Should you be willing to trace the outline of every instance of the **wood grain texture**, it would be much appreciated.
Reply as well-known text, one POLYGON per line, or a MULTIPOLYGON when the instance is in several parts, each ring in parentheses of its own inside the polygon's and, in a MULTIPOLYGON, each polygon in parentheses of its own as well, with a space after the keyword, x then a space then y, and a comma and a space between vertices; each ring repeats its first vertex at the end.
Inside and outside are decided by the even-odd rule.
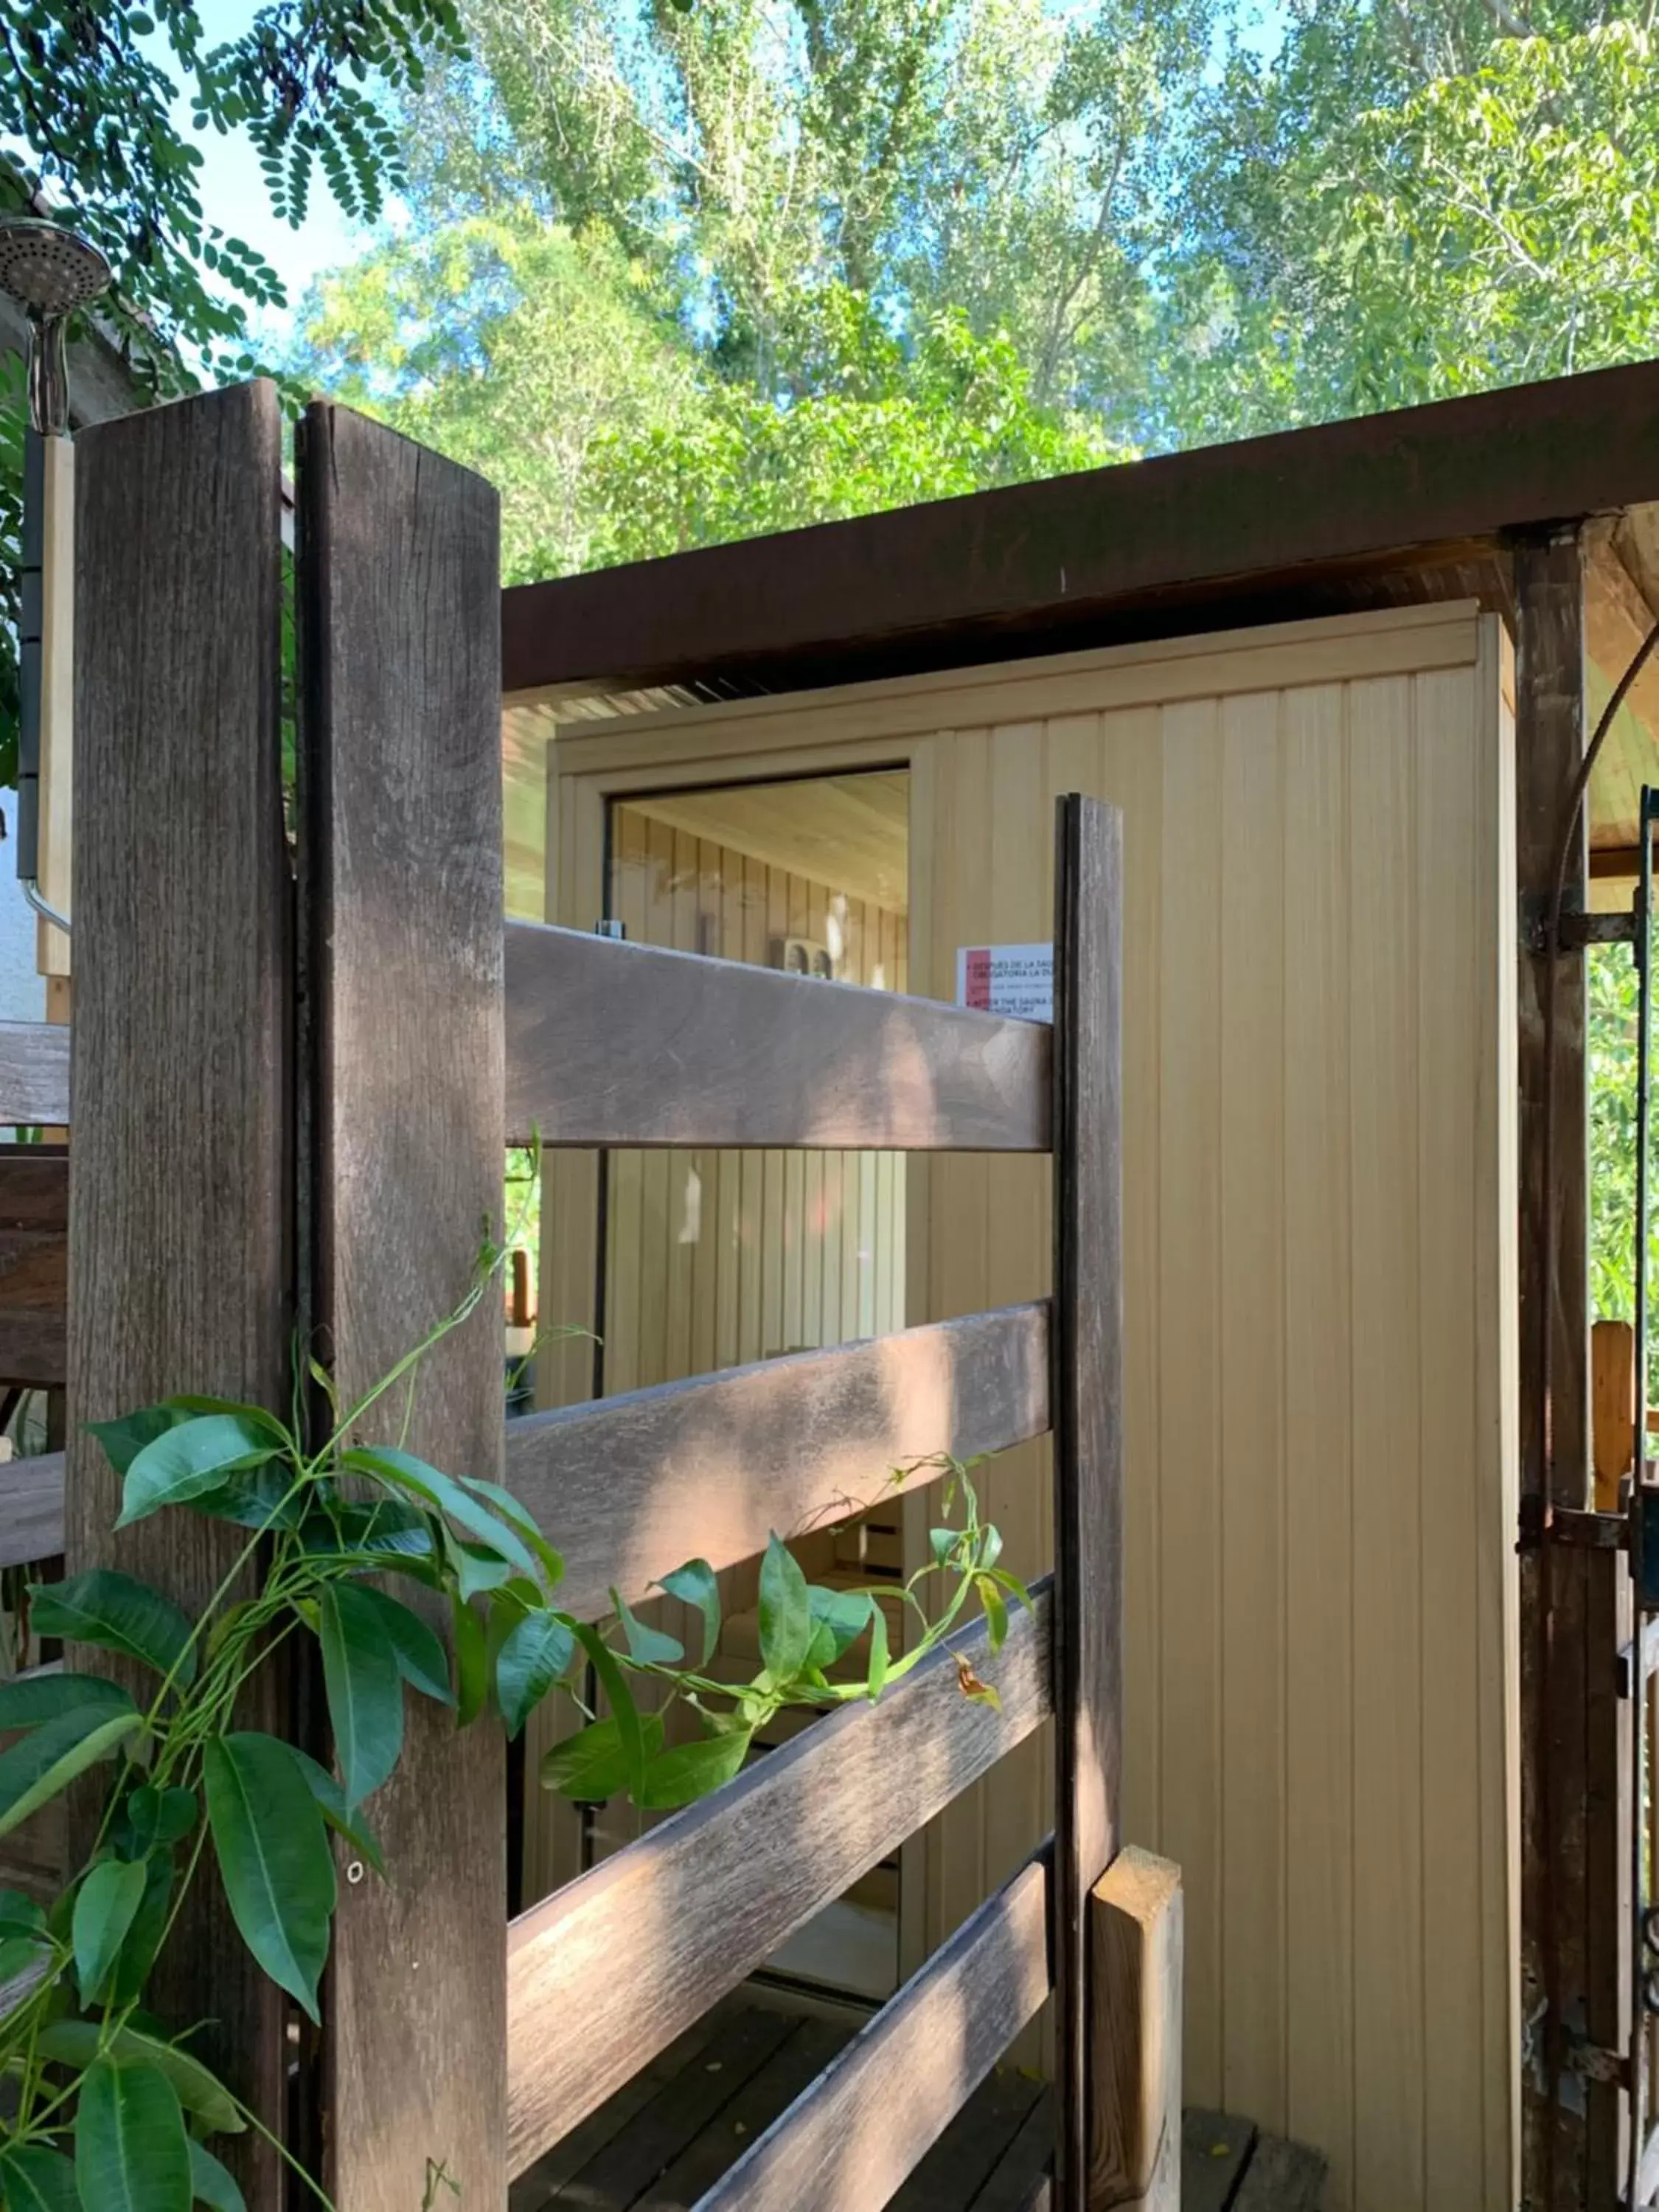
POLYGON ((41 1388, 63 1385, 66 1375, 67 1267, 69 1165, 66 1149, 27 1144, 0 1146, 0 1385, 41 1388))
POLYGON ((67 1026, 50 1022, 0 1022, 0 1125, 66 1126, 70 1121, 70 1032, 67 1026))
POLYGON ((978 1910, 702 2201, 698 2212, 872 2212, 888 2202, 1047 1996, 1049 1986, 1047 1927, 1048 1868, 1042 1858, 1033 1861, 978 1910))
POLYGON ((1169 1862, 1129 1845, 1096 1886, 1091 1898, 1091 2130, 1088 2199, 1091 2212, 1180 2212, 1182 1944, 1180 1870, 1169 1862))
MULTIPOLYGON (((1553 1502, 1580 1507, 1589 1499, 1589 1352, 1584 956, 1572 953, 1556 963, 1553 1110, 1554 1192, 1546 1193, 1543 1128, 1547 1079, 1544 1038, 1547 960, 1523 951, 1518 959, 1520 1377, 1520 1479, 1522 1498, 1541 1498, 1552 1450, 1553 1502), (1552 1445, 1547 1448, 1543 1389, 1545 1331, 1551 1330, 1552 1445), (1545 1221, 1551 1208, 1557 1224, 1553 1289, 1545 1288, 1545 1221)), ((1530 2019, 1553 1993, 1560 2020, 1582 2017, 1587 2002, 1585 1838, 1587 1673, 1585 1579, 1577 1566, 1550 1571, 1534 1553, 1522 1559, 1520 1638, 1522 1864, 1522 2015, 1530 2019)), ((1583 554, 1578 532, 1569 527, 1516 545, 1516 888, 1524 909, 1537 913, 1549 896, 1563 814, 1584 749, 1583 554)), ((1522 2191, 1545 2204, 1547 2135, 1553 2131, 1557 2208, 1577 2202, 1587 2179, 1585 2117, 1528 2085, 1523 2104, 1522 2191)), ((1566 903, 1582 905, 1586 876, 1586 834, 1582 817, 1568 852, 1566 903)), ((1559 2036, 1547 2025, 1547 2068, 1565 2063, 1559 2036)))
POLYGON ((1059 2212, 1086 2212, 1090 2159, 1089 1895, 1117 1853, 1122 1732, 1122 1552, 1121 994, 1122 821, 1116 810, 1073 794, 1059 801, 1055 876, 1054 1291, 1053 1398, 1055 1540, 1055 1682, 1057 1788, 1054 1884, 1058 2090, 1055 2179, 1059 2212))
POLYGON ((1002 1652, 992 1659, 983 1623, 960 1632, 875 1704, 847 1705, 749 1769, 729 1788, 679 1814, 513 1923, 509 1934, 509 2164, 517 2173, 587 2114, 801 1925, 1037 1726, 1050 1711, 1048 1589, 1037 1591, 1036 1614, 1017 1613, 1002 1652), (963 1699, 955 1662, 958 1652, 1000 1691, 1001 1711, 963 1699))
POLYGON ((926 1001, 526 923, 507 926, 508 1133, 518 1142, 537 1129, 547 1146, 784 1147, 1044 1151, 1049 1143, 1047 1028, 926 1001))
POLYGON ((719 1570, 763 1552, 771 1531, 792 1537, 846 1518, 936 1476, 939 1454, 969 1460, 1042 1433, 1048 1421, 1048 1305, 1036 1303, 638 1391, 514 1421, 507 1425, 507 1480, 559 1547, 566 1562, 559 1602, 584 1620, 607 1613, 612 1583, 635 1603, 653 1579, 683 1559, 701 1555, 719 1570))
MULTIPOLYGON (((428 1334, 466 1291, 483 1223, 499 1221, 502 1174, 501 854, 496 495, 483 481, 364 419, 320 403, 305 416, 300 453, 302 769, 307 860, 302 896, 317 1030, 313 1071, 314 1318, 343 1400, 353 1401, 428 1334)), ((403 1762, 375 1801, 374 1820, 395 1879, 343 1887, 332 1958, 325 2051, 329 2187, 352 2212, 410 2212, 441 2167, 471 2204, 496 2207, 506 2200, 505 1773, 500 1731, 483 1725, 458 1735, 443 1710, 411 1698, 403 1762)), ((447 1470, 496 1479, 502 1454, 501 1313, 493 1290, 467 1322, 426 1354, 408 1416, 398 1392, 360 1422, 362 1440, 397 1441, 447 1470)))
MULTIPOLYGON (((109 1564, 154 1582, 193 1614, 210 1596, 244 1545, 243 1533, 188 1515, 163 1515, 112 1536, 120 1486, 83 1423, 115 1417, 179 1390, 284 1404, 291 1338, 289 866, 284 846, 278 725, 280 415, 274 387, 257 383, 100 424, 78 443, 76 893, 75 1146, 70 1217, 69 1435, 65 1544, 70 1571, 109 1564)), ((284 2001, 249 1959, 212 1884, 198 1884, 154 1989, 160 2016, 182 2024, 211 2014, 204 2053, 274 2126, 282 2125, 284 2001)), ((250 2136, 227 2150, 251 2203, 277 2201, 280 2168, 250 2136)))

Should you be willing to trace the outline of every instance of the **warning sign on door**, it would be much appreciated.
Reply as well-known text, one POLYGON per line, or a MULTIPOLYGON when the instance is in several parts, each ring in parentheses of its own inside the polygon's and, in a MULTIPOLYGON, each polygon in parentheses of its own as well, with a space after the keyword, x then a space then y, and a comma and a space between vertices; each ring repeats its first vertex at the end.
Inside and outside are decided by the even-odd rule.
POLYGON ((1053 1020, 1053 945, 1047 944, 961 947, 957 951, 957 1003, 970 1008, 1010 1017, 1048 1023, 1053 1020))

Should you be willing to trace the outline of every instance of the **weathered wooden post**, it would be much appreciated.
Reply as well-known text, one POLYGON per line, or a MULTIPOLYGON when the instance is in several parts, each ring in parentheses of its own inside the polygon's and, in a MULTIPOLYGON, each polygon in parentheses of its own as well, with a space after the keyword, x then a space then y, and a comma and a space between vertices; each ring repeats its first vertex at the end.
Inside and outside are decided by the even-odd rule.
MULTIPOLYGON (((485 483, 363 418, 320 403, 307 412, 299 444, 302 956, 308 1013, 311 1316, 343 1403, 350 1404, 406 1354, 463 1297, 484 1224, 499 1219, 504 1164, 498 501, 485 483)), ((411 1700, 404 1761, 372 1808, 391 1876, 383 1885, 345 1864, 326 2005, 323 2086, 328 2185, 344 2212, 411 2212, 426 2203, 495 2212, 506 2202, 506 1784, 501 1735, 488 1723, 457 1734, 452 1715, 411 1700)), ((423 1358, 409 1419, 399 1392, 364 1419, 361 1441, 398 1442, 447 1472, 499 1480, 503 1435, 502 1311, 493 1285, 477 1311, 423 1358)))
MULTIPOLYGON (((275 389, 258 383, 116 421, 84 432, 78 453, 77 812, 74 827, 75 1104, 70 1224, 66 1546, 70 1571, 112 1565, 153 1582, 192 1612, 207 1601, 245 1540, 224 1523, 179 1513, 159 1516, 113 1536, 121 1486, 84 1426, 184 1390, 284 1403, 291 1334, 290 874, 284 845, 279 732, 280 422, 275 389)), ((159 2008, 179 2022, 207 2019, 203 2053, 270 2126, 281 2127, 285 2065, 284 2002, 236 1938, 216 1882, 197 1884, 155 1986, 159 2008)), ((280 2166, 251 2130, 226 2148, 251 2204, 280 2202, 280 2166)), ((272 1705, 261 1704, 260 1724, 283 1724, 272 1705)))

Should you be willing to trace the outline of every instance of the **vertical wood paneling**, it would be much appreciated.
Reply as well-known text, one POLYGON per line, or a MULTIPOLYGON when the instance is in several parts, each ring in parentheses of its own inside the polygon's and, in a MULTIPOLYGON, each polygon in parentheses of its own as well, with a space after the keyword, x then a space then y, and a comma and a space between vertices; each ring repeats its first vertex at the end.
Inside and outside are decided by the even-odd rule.
POLYGON ((1284 1179, 1285 1358, 1285 1807, 1286 2133, 1325 2151, 1331 2212, 1349 2212, 1353 2199, 1352 1867, 1353 1649, 1352 1227, 1348 1167, 1350 1115, 1350 914, 1349 700, 1341 685, 1293 690, 1285 697, 1285 841, 1296 920, 1285 933, 1284 1179))
MULTIPOLYGON (((1424 1288, 1419 1237, 1417 799, 1412 678, 1389 676, 1353 686, 1354 740, 1351 760, 1351 1164, 1354 1259, 1353 1512, 1355 2073, 1365 2093, 1357 2100, 1355 2162, 1360 2212, 1387 2212, 1425 2202, 1423 1830, 1422 1776, 1423 1717, 1420 1309, 1424 1288)), ((1454 947, 1437 943, 1435 958, 1450 959, 1454 947)))
POLYGON ((1224 1712, 1221 1635, 1223 1588, 1220 1365, 1221 1104, 1216 1068, 1221 1024, 1219 944, 1223 819, 1216 800, 1219 715, 1212 700, 1166 708, 1162 728, 1163 794, 1160 946, 1164 1000, 1160 1037, 1158 1281, 1139 1290, 1157 1299, 1161 1346, 1159 1431, 1163 1531, 1160 1606, 1166 1629, 1163 1684, 1162 1822, 1158 1848, 1184 1869, 1186 1987, 1194 1999, 1186 2016, 1183 2079, 1188 2101, 1213 2108, 1222 2104, 1224 2010, 1220 1922, 1224 1712))
POLYGON ((1279 2130, 1285 2119, 1285 1779, 1282 1746, 1285 1692, 1284 1297, 1285 1252, 1282 1132, 1285 1083, 1284 966, 1286 885, 1279 694, 1262 692, 1221 702, 1219 744, 1221 828, 1219 1097, 1221 1107, 1219 1285, 1223 1477, 1221 1504, 1222 1761, 1221 1911, 1224 2022, 1221 2105, 1279 2130))

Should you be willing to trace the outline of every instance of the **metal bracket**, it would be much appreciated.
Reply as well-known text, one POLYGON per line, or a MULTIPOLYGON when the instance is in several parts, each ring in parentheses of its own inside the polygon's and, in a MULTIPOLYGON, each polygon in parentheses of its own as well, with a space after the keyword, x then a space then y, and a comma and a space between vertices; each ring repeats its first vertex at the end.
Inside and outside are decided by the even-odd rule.
MULTIPOLYGON (((1639 931, 1635 902, 1630 909, 1623 912, 1590 913, 1574 908, 1563 911, 1559 922, 1559 950, 1563 955, 1581 951, 1592 945, 1637 944, 1639 931)), ((1549 904, 1540 894, 1527 894, 1520 900, 1520 949, 1534 957, 1545 957, 1548 948, 1549 904)))

